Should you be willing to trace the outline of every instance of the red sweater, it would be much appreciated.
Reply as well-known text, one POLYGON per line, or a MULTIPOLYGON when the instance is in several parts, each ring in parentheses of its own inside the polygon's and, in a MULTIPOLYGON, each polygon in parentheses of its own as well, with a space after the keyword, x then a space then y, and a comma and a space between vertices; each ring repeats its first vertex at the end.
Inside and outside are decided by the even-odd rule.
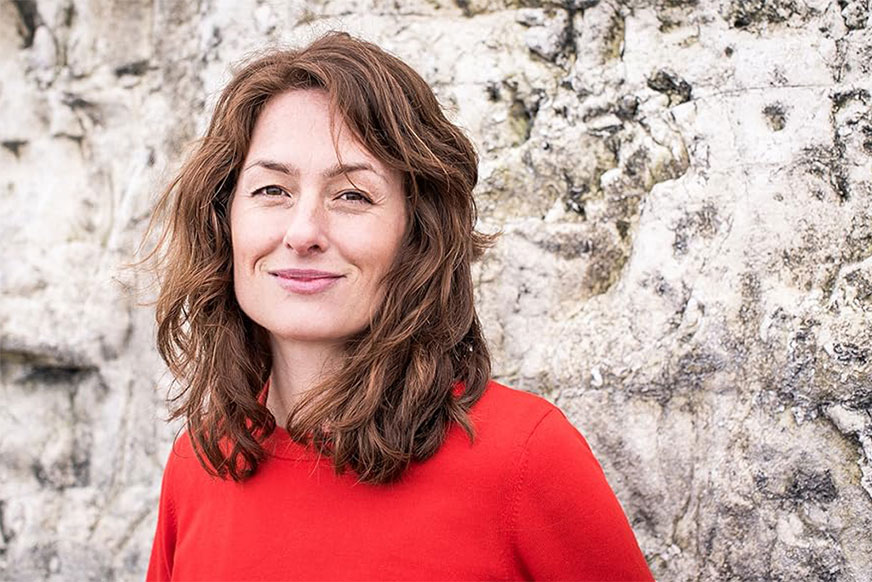
POLYGON ((389 485, 359 484, 351 471, 336 477, 328 459, 318 457, 290 439, 287 432, 279 427, 264 443, 271 455, 251 478, 241 484, 210 477, 197 461, 186 433, 176 441, 164 471, 157 529, 146 579, 152 580, 653 580, 624 514, 585 440, 558 409, 540 397, 492 383, 470 412, 477 435, 473 445, 459 427, 453 426, 440 450, 427 461, 411 465, 400 481, 389 485))

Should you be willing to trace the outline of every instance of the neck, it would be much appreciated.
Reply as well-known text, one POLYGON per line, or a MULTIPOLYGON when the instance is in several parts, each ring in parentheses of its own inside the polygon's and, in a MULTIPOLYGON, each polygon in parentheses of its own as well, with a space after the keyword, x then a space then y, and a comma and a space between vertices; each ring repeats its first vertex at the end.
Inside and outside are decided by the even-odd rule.
POLYGON ((272 336, 270 340, 272 356, 272 366, 267 403, 267 407, 276 419, 278 424, 284 426, 290 411, 302 394, 314 387, 324 376, 335 368, 341 358, 342 350, 340 345, 333 343, 323 343, 292 341, 285 340, 272 336))

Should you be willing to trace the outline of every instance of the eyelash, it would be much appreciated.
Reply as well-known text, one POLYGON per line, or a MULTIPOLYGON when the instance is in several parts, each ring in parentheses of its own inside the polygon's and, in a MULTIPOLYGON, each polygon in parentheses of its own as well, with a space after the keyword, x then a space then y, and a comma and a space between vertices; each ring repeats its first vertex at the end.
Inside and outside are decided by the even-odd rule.
POLYGON ((287 193, 278 186, 271 185, 269 186, 264 186, 252 191, 251 195, 255 196, 259 195, 272 196, 266 192, 271 189, 280 191, 279 195, 283 195, 287 193))
POLYGON ((359 196, 359 199, 348 200, 346 201, 353 202, 360 202, 370 204, 372 203, 371 199, 366 195, 362 192, 355 190, 348 190, 341 193, 340 192, 340 196, 344 196, 347 194, 353 194, 359 196))
MULTIPOLYGON (((286 195, 287 193, 282 187, 271 185, 259 188, 253 191, 251 195, 256 196, 260 195, 267 196, 275 196, 286 195), (279 190, 280 194, 269 194, 268 190, 279 190)), ((349 202, 373 204, 370 198, 362 192, 355 190, 346 190, 339 194, 340 197, 349 194, 354 194, 360 197, 359 199, 345 200, 349 202)))

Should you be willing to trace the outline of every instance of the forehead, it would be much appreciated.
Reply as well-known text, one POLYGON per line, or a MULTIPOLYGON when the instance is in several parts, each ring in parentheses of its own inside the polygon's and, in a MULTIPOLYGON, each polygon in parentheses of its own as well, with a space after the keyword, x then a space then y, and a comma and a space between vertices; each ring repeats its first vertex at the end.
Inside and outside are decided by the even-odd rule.
POLYGON ((326 91, 318 89, 305 89, 288 91, 269 99, 258 116, 251 137, 248 153, 268 154, 272 157, 313 158, 331 157, 334 161, 339 156, 345 157, 350 156, 373 163, 380 162, 356 138, 343 119, 331 112, 330 97, 326 91))

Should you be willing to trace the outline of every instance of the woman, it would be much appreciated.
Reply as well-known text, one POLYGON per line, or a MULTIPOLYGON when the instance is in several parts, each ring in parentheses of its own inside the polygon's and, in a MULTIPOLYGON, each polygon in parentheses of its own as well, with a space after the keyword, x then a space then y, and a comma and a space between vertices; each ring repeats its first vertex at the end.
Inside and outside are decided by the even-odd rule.
POLYGON ((404 63, 366 42, 335 32, 298 51, 273 51, 239 70, 221 95, 206 136, 162 198, 156 216, 170 216, 160 247, 164 276, 157 306, 159 350, 182 387, 172 418, 185 417, 187 432, 175 442, 164 473, 157 530, 147 577, 151 580, 227 579, 530 579, 649 580, 650 574, 625 517, 583 438, 556 407, 541 398, 489 382, 490 360, 474 309, 470 266, 490 240, 474 231, 477 160, 470 142, 444 116, 428 85, 404 63))

